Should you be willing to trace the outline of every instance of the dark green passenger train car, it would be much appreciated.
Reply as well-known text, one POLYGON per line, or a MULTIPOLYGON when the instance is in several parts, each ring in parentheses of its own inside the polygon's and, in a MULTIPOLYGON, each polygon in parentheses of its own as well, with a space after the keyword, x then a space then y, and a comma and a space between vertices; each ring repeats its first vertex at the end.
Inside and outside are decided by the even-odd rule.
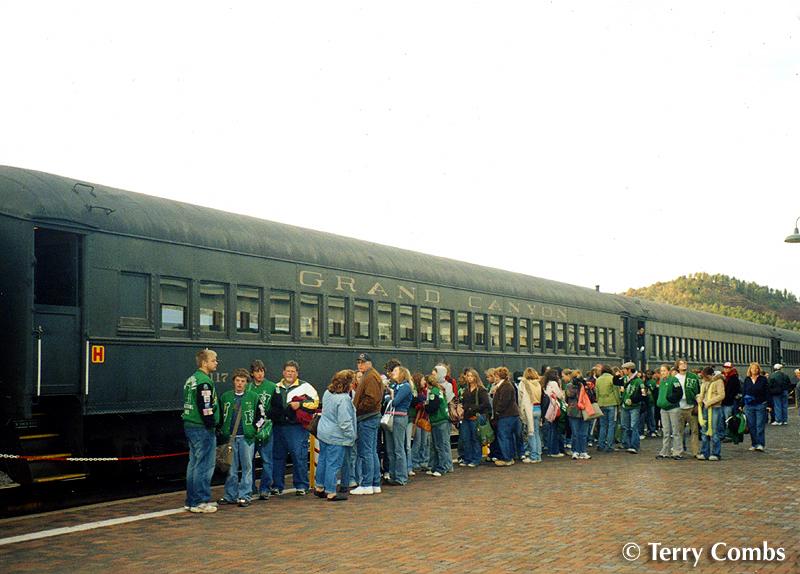
POLYGON ((685 356, 694 362, 717 363, 730 359, 742 366, 750 360, 800 362, 800 334, 602 293, 588 289, 111 188, 28 170, 0 167, 0 302, 4 327, 0 333, 5 356, 0 373, 4 426, 3 451, 25 452, 25 436, 36 436, 42 419, 54 421, 68 451, 97 455, 168 452, 183 449, 180 421, 183 382, 194 369, 194 354, 203 347, 215 348, 220 356, 219 382, 226 389, 228 372, 259 358, 267 364, 268 378, 279 379, 282 362, 293 358, 301 364, 301 377, 322 389, 337 369, 353 367, 357 352, 370 351, 377 366, 396 356, 413 370, 429 372, 437 361, 449 361, 455 372, 470 365, 482 370, 503 363, 513 370, 550 365, 586 368, 598 362, 620 363, 627 359, 654 362, 685 356))

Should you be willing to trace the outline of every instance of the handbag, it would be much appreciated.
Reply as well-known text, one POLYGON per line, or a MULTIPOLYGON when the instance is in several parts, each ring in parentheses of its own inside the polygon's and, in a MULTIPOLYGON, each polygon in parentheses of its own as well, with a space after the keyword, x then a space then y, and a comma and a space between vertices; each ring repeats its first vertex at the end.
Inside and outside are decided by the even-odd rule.
POLYGON ((394 415, 393 412, 393 400, 390 400, 386 408, 385 413, 381 416, 380 423, 381 426, 384 430, 391 431, 393 430, 394 415))
POLYGON ((431 432, 432 428, 431 424, 429 419, 424 411, 418 411, 417 415, 415 419, 415 424, 421 429, 426 432, 431 432))
POLYGON ((496 437, 489 420, 482 414, 478 416, 477 427, 477 435, 482 446, 486 446, 492 443, 496 437))
POLYGON ((228 473, 233 463, 233 442, 237 434, 241 417, 241 405, 238 410, 233 430, 231 435, 231 439, 225 444, 217 447, 216 452, 216 466, 222 473, 228 473))
POLYGON ((448 405, 448 416, 451 423, 456 424, 460 423, 463 418, 464 410, 463 406, 456 397, 448 405))
POLYGON ((584 386, 581 386, 578 402, 578 406, 581 411, 581 414, 584 421, 592 420, 601 417, 603 414, 597 402, 592 402, 584 386))
POLYGON ((604 414, 601 409, 599 405, 595 402, 591 404, 591 408, 593 412, 592 414, 588 414, 588 409, 582 411, 583 420, 588 421, 586 420, 591 420, 599 418, 603 416, 604 414))
POLYGON ((321 413, 317 412, 313 416, 307 428, 308 432, 313 436, 317 437, 318 426, 321 418, 321 413))

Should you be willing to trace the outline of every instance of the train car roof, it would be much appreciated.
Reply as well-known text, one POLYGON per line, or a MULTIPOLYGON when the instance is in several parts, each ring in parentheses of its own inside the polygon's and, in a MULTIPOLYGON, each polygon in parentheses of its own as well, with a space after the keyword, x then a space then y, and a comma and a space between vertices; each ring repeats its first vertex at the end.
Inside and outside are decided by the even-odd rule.
MULTIPOLYGON (((352 272, 390 277, 429 284, 619 314, 625 312, 659 321, 773 337, 777 331, 770 327, 679 307, 597 292, 591 289, 332 234, 118 189, 27 169, 0 166, 0 213, 41 223, 50 223, 259 256, 352 272)), ((800 341, 800 333, 782 330, 787 339, 800 341)))

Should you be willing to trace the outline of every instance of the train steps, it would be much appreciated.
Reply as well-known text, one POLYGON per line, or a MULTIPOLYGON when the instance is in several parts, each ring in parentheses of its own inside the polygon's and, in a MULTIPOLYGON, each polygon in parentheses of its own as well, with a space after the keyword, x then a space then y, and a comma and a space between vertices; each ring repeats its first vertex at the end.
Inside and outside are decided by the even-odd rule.
POLYGON ((34 413, 32 418, 14 422, 17 429, 17 453, 27 458, 22 464, 15 465, 13 472, 9 472, 14 481, 23 485, 47 485, 69 481, 82 480, 88 477, 85 464, 60 460, 74 455, 67 441, 57 427, 53 429, 44 413, 34 413))

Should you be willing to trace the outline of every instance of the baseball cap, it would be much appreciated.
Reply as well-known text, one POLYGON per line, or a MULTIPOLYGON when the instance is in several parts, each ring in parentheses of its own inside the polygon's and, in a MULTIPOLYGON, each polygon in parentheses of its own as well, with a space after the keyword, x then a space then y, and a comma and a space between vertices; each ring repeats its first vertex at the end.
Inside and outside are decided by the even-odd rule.
POLYGON ((356 362, 370 362, 372 361, 371 356, 367 353, 360 353, 357 358, 356 362))
POLYGON ((725 368, 732 368, 733 366, 731 362, 729 361, 728 361, 723 364, 724 369, 725 368))
POLYGON ((779 363, 776 363, 773 367, 774 370, 778 370, 783 368, 783 365, 779 363))

